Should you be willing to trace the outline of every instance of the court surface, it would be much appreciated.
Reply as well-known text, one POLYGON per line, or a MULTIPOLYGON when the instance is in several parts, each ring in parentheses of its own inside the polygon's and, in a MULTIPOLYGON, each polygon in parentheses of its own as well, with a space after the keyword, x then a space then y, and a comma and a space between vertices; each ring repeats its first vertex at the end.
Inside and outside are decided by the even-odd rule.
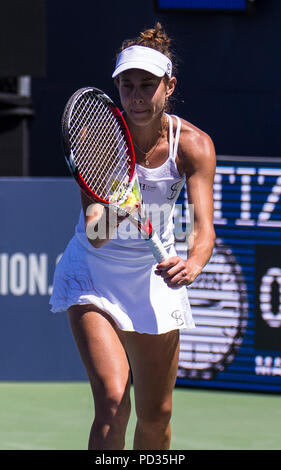
MULTIPOLYGON (((172 438, 171 449, 196 450, 281 450, 281 396, 264 394, 176 388, 174 392, 174 404, 172 424, 172 438)), ((89 386, 86 382, 40 383, 30 382, 26 383, 18 382, 10 383, 0 382, 0 450, 82 450, 87 448, 88 435, 93 415, 92 399, 89 386)), ((132 392, 132 412, 127 433, 126 449, 132 449, 133 435, 136 419, 134 411, 134 401, 132 392)))

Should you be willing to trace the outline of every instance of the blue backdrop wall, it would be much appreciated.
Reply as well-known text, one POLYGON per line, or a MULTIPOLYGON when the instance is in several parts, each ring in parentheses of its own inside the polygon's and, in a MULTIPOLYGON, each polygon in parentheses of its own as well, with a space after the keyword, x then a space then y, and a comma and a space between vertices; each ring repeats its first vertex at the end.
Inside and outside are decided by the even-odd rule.
POLYGON ((0 242, 0 305, 1 319, 0 340, 0 380, 74 380, 86 377, 74 345, 65 313, 55 315, 50 312, 48 304, 51 290, 53 273, 56 261, 64 249, 74 230, 74 226, 78 216, 80 204, 79 192, 71 179, 67 178, 59 180, 41 179, 9 179, 1 178, 0 184, 1 229, 0 242))
MULTIPOLYGON (((280 239, 281 217, 281 159, 266 160, 262 159, 251 160, 225 157, 219 157, 214 187, 216 244, 212 257, 202 273, 188 289, 188 293, 196 326, 196 330, 181 330, 180 341, 180 355, 177 384, 181 385, 212 388, 281 392, 281 246, 280 239)), ((80 208, 80 195, 75 182, 70 178, 28 178, 16 179, 0 178, 1 229, 0 234, 0 310, 1 318, 0 341, 0 380, 85 380, 86 376, 71 333, 66 313, 50 313, 49 302, 55 265, 74 231, 80 208)), ((180 224, 185 224, 185 190, 180 195, 178 203, 182 203, 182 210, 176 220, 180 224)), ((178 234, 177 247, 179 254, 186 255, 186 243, 178 234)))

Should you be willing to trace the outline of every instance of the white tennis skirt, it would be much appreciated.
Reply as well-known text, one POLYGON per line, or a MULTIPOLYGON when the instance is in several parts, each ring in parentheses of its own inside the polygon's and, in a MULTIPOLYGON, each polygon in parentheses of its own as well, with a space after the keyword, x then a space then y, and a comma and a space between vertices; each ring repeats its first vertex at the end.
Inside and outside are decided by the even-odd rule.
MULTIPOLYGON (((136 261, 135 257, 118 260, 105 258, 102 254, 102 249, 88 249, 74 236, 66 248, 55 270, 53 288, 50 303, 52 313, 65 311, 72 305, 93 304, 111 316, 121 330, 152 334, 160 334, 177 329, 185 328, 190 329, 195 328, 187 293, 187 287, 173 289, 169 288, 160 276, 154 273, 156 265, 154 258, 140 257, 136 261)), ((171 256, 176 254, 173 245, 170 249, 171 256)))

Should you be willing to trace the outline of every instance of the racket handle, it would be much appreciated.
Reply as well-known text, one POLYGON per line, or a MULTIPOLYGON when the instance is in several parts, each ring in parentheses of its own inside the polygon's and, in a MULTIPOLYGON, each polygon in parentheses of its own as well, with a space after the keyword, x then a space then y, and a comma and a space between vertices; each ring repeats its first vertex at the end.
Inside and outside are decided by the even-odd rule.
POLYGON ((146 242, 148 243, 151 250, 157 262, 159 263, 169 258, 169 256, 167 252, 155 231, 153 231, 151 238, 146 238, 146 242))

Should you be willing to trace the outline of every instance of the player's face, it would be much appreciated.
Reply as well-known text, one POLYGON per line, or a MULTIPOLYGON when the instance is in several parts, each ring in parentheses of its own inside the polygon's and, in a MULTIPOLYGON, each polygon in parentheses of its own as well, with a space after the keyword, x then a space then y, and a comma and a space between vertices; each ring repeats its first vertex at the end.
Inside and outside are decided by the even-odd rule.
POLYGON ((119 90, 120 98, 122 105, 127 117, 133 123, 139 126, 148 125, 152 121, 162 115, 164 109, 166 98, 170 95, 169 86, 165 78, 157 77, 148 72, 137 69, 131 69, 120 74, 117 84, 119 90))

